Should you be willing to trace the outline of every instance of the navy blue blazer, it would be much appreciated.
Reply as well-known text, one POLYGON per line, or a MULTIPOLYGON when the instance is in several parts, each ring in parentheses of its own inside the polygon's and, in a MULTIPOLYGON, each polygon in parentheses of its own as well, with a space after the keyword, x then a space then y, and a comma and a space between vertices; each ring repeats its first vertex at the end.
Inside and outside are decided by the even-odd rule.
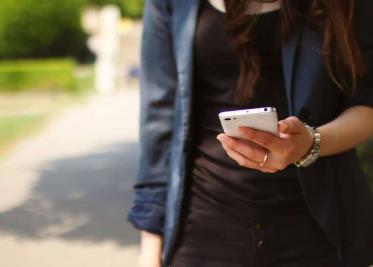
MULTIPOLYGON (((180 221, 180 210, 183 197, 186 166, 188 160, 190 139, 189 132, 192 94, 193 50, 193 40, 198 8, 200 0, 146 0, 141 55, 141 96, 140 141, 141 151, 138 172, 134 182, 134 194, 133 205, 126 218, 137 228, 163 235, 163 266, 167 265, 173 250, 180 221)), ((366 177, 362 171, 354 149, 332 156, 322 157, 309 168, 298 168, 298 176, 310 213, 337 249, 346 266, 357 267, 365 267, 373 263, 373 198, 366 177)), ((355 105, 373 106, 373 0, 356 0, 357 35, 369 73, 359 80, 358 93, 352 98, 345 96, 331 80, 325 67, 322 52, 323 35, 305 25, 301 26, 296 34, 282 43, 282 52, 285 82, 290 114, 300 117, 304 121, 313 126, 320 126, 336 118, 346 109, 355 105)))

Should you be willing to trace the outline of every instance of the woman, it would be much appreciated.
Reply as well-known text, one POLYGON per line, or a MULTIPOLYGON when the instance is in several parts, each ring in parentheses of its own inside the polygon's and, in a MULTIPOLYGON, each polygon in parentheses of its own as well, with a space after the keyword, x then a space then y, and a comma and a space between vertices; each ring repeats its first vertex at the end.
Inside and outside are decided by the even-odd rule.
POLYGON ((373 137, 373 30, 370 26, 373 13, 373 3, 369 0, 248 1, 244 0, 211 1, 207 0, 147 0, 145 8, 142 50, 141 99, 141 160, 134 187, 135 193, 134 202, 127 219, 141 231, 141 244, 140 265, 181 267, 190 266, 342 266, 365 267, 373 263, 373 199, 366 179, 359 166, 353 147, 373 137), (217 119, 218 111, 274 105, 279 113, 279 137, 244 127, 240 138, 231 138, 223 134, 217 119))

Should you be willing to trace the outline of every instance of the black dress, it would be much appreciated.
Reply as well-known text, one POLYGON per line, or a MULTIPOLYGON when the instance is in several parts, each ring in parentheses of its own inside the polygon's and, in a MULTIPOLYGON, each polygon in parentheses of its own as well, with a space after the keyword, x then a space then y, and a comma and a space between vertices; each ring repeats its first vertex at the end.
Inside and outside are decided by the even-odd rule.
POLYGON ((286 95, 282 72, 281 47, 277 37, 279 30, 279 12, 275 11, 259 15, 254 31, 255 37, 255 47, 261 59, 262 75, 253 98, 245 104, 237 105, 234 101, 234 90, 239 74, 239 59, 224 30, 224 14, 212 7, 207 0, 201 2, 195 35, 192 138, 193 144, 188 172, 180 226, 170 265, 172 267, 237 267, 301 266, 324 267, 342 266, 338 261, 337 252, 309 213, 297 176, 294 164, 275 174, 267 174, 240 166, 226 154, 216 136, 223 131, 218 118, 218 113, 222 111, 268 106, 276 107, 280 119, 288 117, 286 95))

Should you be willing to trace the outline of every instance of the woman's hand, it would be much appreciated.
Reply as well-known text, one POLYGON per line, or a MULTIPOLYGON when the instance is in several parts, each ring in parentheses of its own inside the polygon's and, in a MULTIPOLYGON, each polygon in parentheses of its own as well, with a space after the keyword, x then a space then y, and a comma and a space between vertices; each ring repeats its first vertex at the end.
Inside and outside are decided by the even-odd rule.
POLYGON ((269 133, 252 129, 247 127, 240 127, 239 131, 241 135, 241 138, 230 137, 225 134, 220 134, 216 137, 222 144, 229 157, 237 162, 241 166, 266 172, 273 173, 284 169, 289 165, 301 159, 309 150, 313 143, 313 136, 309 129, 296 117, 290 117, 279 122, 279 136, 275 136, 269 133), (268 153, 266 163, 262 166, 259 164, 264 161, 267 152, 268 153))

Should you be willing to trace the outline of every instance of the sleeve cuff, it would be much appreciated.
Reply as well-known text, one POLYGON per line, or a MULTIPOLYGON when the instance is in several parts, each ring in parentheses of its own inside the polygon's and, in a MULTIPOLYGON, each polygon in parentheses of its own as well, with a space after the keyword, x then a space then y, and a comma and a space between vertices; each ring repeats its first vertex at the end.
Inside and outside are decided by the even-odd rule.
POLYGON ((154 233, 162 235, 163 234, 164 218, 164 206, 152 203, 136 203, 136 201, 130 210, 127 215, 127 219, 135 228, 139 230, 143 230, 154 233))
POLYGON ((360 105, 366 106, 373 107, 373 90, 371 89, 359 89, 361 90, 357 92, 356 95, 351 98, 348 98, 345 103, 345 107, 347 108, 360 105))

